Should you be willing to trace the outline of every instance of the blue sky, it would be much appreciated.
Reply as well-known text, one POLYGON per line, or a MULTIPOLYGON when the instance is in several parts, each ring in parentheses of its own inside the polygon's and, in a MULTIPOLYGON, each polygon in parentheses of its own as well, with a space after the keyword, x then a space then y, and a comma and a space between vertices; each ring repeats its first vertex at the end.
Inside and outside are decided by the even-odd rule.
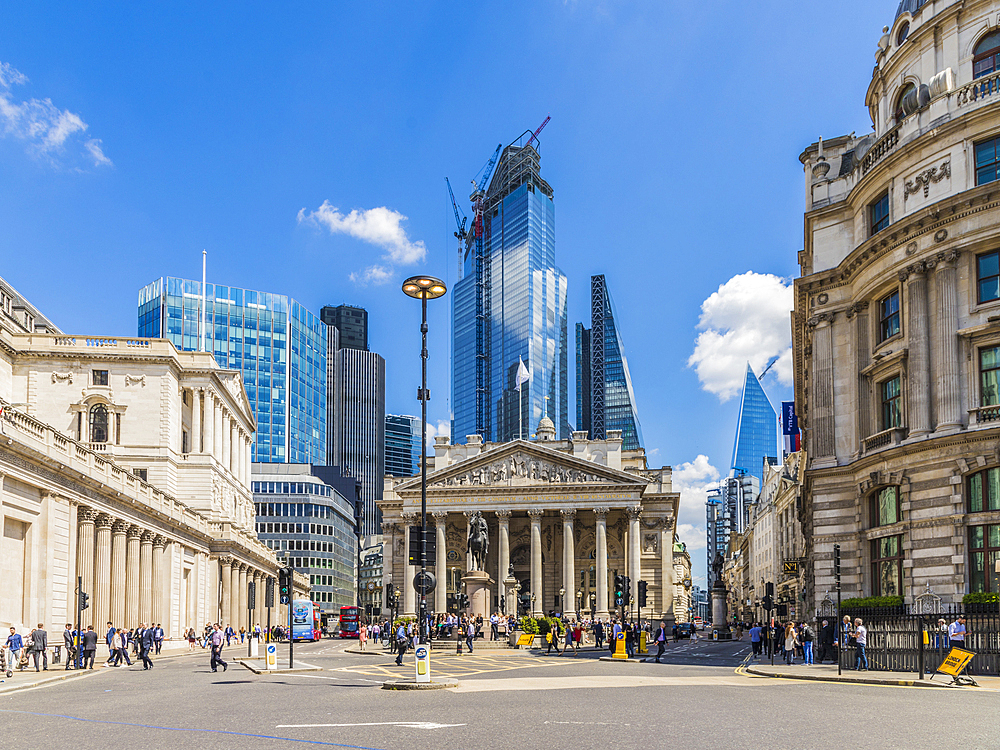
MULTIPOLYGON (((419 377, 418 307, 399 292, 399 280, 418 271, 455 281, 454 224, 443 178, 449 176, 461 196, 494 149, 553 116, 541 137, 542 173, 555 189, 557 259, 570 282, 570 324, 589 320, 589 276, 604 272, 616 301, 651 463, 673 465, 685 490, 682 536, 702 547, 701 485, 729 467, 738 399, 730 397, 748 358, 764 361, 787 351, 787 291, 802 243, 803 177, 797 155, 818 137, 869 131, 863 100, 881 27, 891 22, 896 0, 845 0, 835 7, 786 0, 698 3, 592 0, 472 3, 207 3, 140 4, 16 3, 4 9, 0 78, 0 274, 66 331, 134 336, 137 289, 161 274, 198 278, 202 249, 208 249, 210 281, 289 294, 311 309, 346 302, 370 309, 371 346, 388 360, 387 403, 393 413, 418 413, 414 396, 419 377)), ((431 304, 431 418, 436 424, 449 418, 449 304, 431 304)), ((790 397, 786 356, 763 381, 774 403, 790 397)), ((695 549, 696 576, 704 576, 703 549, 695 549)))

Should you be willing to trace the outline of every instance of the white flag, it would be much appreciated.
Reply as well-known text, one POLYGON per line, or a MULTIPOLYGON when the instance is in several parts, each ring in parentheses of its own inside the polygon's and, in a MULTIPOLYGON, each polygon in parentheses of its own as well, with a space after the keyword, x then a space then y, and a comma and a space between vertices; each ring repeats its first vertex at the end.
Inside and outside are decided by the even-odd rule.
POLYGON ((530 374, 522 360, 519 356, 519 365, 515 379, 515 391, 521 391, 521 384, 530 380, 530 374))

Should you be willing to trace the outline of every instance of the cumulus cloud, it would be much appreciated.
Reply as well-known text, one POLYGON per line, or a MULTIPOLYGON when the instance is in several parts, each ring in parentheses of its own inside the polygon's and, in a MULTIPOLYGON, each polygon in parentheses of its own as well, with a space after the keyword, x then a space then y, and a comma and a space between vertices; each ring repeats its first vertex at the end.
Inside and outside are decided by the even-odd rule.
POLYGON ((703 302, 694 351, 687 364, 695 369, 703 389, 716 395, 722 403, 739 394, 744 380, 747 361, 759 373, 776 357, 774 369, 780 382, 786 385, 792 385, 791 332, 789 315, 793 305, 793 286, 778 276, 749 272, 733 277, 703 302))
POLYGON ((384 207, 361 210, 355 209, 345 214, 325 200, 317 210, 309 212, 304 208, 298 212, 298 223, 309 223, 326 229, 332 234, 344 234, 381 248, 385 251, 383 259, 388 265, 371 266, 363 272, 350 274, 351 280, 357 283, 385 283, 392 274, 392 265, 410 265, 423 261, 427 255, 424 241, 412 241, 408 236, 403 224, 408 218, 400 212, 384 207))
POLYGON ((427 426, 427 444, 428 448, 433 448, 435 438, 441 436, 450 438, 450 422, 446 420, 440 420, 436 423, 429 422, 427 426))
POLYGON ((705 505, 708 490, 717 486, 720 476, 719 470, 713 466, 707 456, 700 454, 691 462, 686 462, 674 467, 672 475, 673 490, 680 492, 680 508, 677 527, 678 538, 686 544, 689 552, 704 549, 707 545, 705 519, 705 505))
POLYGON ((57 157, 66 154, 72 145, 80 156, 87 154, 95 166, 111 166, 112 162, 103 152, 99 138, 83 141, 82 136, 89 127, 78 114, 56 107, 50 99, 19 99, 14 96, 13 88, 27 84, 28 78, 8 64, 0 62, 0 135, 24 141, 30 153, 57 164, 57 157))

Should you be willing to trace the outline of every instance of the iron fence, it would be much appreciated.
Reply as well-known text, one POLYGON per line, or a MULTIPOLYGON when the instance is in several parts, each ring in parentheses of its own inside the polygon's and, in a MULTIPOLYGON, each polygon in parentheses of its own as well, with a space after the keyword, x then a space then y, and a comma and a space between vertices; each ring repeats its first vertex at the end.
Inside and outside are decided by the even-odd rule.
MULTIPOLYGON (((995 603, 978 605, 955 605, 934 613, 918 612, 910 605, 896 607, 843 609, 838 620, 842 623, 843 616, 849 616, 852 622, 860 616, 867 630, 866 656, 869 670, 911 672, 934 674, 950 651, 948 628, 962 614, 966 619, 966 649, 975 653, 968 670, 974 675, 993 676, 1000 674, 1000 607, 995 603)), ((847 645, 841 648, 839 654, 841 668, 849 670, 856 665, 856 649, 847 645)))

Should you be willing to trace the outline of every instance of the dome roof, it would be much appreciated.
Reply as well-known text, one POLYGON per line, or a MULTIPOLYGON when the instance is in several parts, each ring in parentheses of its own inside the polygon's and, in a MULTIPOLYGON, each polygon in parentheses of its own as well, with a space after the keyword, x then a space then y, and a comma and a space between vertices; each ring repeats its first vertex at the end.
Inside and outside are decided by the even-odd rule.
POLYGON ((928 0, 901 0, 895 16, 894 21, 900 17, 904 12, 915 15, 919 10, 928 0))
POLYGON ((542 441, 555 439, 556 432, 554 422, 547 416, 543 416, 540 421, 536 433, 537 439, 542 441))

